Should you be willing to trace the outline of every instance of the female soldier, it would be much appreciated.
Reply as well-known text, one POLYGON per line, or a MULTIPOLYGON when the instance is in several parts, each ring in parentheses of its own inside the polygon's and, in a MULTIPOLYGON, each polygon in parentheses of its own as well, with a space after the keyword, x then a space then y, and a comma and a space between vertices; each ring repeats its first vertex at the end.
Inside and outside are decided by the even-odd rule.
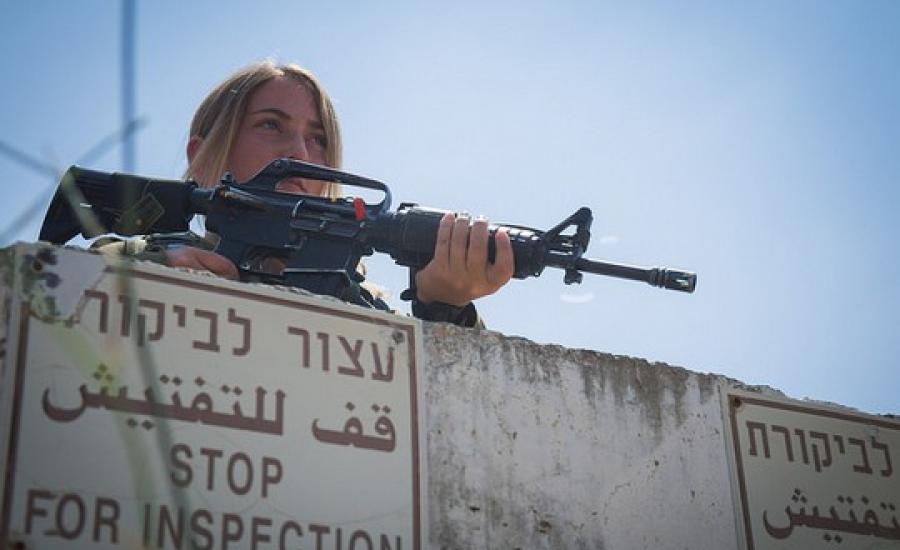
MULTIPOLYGON (((275 158, 290 158, 340 169, 342 156, 340 132, 336 116, 330 99, 312 74, 296 65, 278 65, 267 61, 252 65, 233 74, 210 93, 197 109, 191 125, 187 153, 189 165, 185 176, 204 186, 214 186, 227 171, 239 182, 247 181, 275 158)), ((513 272, 513 254, 508 235, 502 230, 496 233, 497 254, 494 263, 487 261, 488 223, 482 219, 472 221, 467 217, 448 214, 440 221, 433 260, 416 273, 412 289, 406 295, 413 299, 413 314, 426 320, 445 321, 472 327, 478 320, 471 300, 494 293, 509 281, 513 272)), ((228 259, 212 252, 208 243, 183 241, 151 238, 149 248, 165 254, 161 259, 169 266, 207 270, 228 278, 237 279, 237 269, 228 259)), ((336 184, 292 177, 278 185, 283 192, 321 196, 339 196, 340 190, 336 184)))

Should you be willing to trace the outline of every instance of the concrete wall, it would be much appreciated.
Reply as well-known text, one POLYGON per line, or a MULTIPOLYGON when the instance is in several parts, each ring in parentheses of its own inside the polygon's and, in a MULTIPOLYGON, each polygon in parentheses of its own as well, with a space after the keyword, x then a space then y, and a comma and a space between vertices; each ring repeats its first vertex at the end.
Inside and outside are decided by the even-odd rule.
POLYGON ((588 351, 545 346, 491 332, 466 330, 442 324, 425 324, 426 378, 431 537, 434 548, 661 548, 722 549, 738 547, 730 484, 720 397, 722 378, 656 363, 588 351))
MULTIPOLYGON (((505 548, 689 549, 694 550, 743 548, 742 522, 732 478, 723 394, 732 388, 778 396, 776 391, 747 388, 723 377, 622 356, 543 345, 489 331, 470 330, 444 324, 424 323, 425 362, 422 379, 426 413, 430 539, 430 548, 492 549, 505 548)), ((13 264, 10 250, 0 252, 0 369, 6 354, 13 264)))

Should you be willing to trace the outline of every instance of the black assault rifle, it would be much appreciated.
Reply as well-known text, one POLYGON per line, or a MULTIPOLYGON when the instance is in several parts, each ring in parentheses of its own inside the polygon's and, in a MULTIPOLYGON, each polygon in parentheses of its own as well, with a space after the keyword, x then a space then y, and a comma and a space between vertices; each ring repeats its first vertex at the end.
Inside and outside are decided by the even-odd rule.
MULTIPOLYGON (((247 182, 238 184, 227 174, 215 188, 202 188, 193 182, 154 179, 135 175, 95 171, 72 166, 62 179, 46 215, 39 239, 61 245, 80 233, 85 239, 112 232, 123 236, 186 231, 194 214, 204 214, 206 227, 221 239, 215 251, 236 264, 243 280, 259 280, 303 288, 315 293, 335 296, 346 301, 356 301, 357 266, 361 258, 376 251, 388 254, 399 264, 415 270, 424 267, 432 258, 439 222, 445 211, 404 203, 390 213, 391 193, 385 183, 320 166, 287 159, 275 160, 247 182), (333 199, 284 193, 275 189, 280 180, 296 177, 336 182, 384 193, 381 201, 369 204, 358 198, 333 199), (262 257, 280 257, 286 266, 279 277, 256 268, 262 257)), ((693 293, 696 283, 696 274, 661 268, 648 269, 581 258, 590 241, 591 210, 585 206, 547 232, 519 225, 490 225, 489 258, 493 260, 495 249, 493 235, 500 226, 508 230, 515 258, 514 278, 539 276, 546 266, 563 269, 565 284, 581 283, 583 272, 636 280, 674 290, 693 293), (563 234, 568 228, 575 228, 572 234, 563 234)))

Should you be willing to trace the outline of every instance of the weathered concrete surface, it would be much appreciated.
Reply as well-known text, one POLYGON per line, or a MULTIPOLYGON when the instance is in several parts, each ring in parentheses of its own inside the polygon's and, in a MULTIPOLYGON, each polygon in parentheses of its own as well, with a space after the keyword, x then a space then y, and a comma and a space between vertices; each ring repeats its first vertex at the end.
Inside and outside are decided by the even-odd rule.
MULTIPOLYGON (((430 548, 465 549, 527 548, 666 549, 716 550, 741 548, 722 394, 731 387, 782 398, 775 390, 743 387, 738 381, 627 357, 542 345, 488 331, 468 330, 448 325, 425 323, 422 379, 427 442, 430 548)), ((14 327, 9 326, 13 263, 10 249, 0 251, 0 390, 4 383, 4 361, 14 327)), ((93 272, 81 271, 89 281, 93 272)))
POLYGON ((720 377, 693 373, 681 368, 600 353, 545 346, 491 332, 465 330, 442 324, 426 324, 425 396, 427 408, 431 541, 435 548, 655 548, 726 549, 737 545, 720 399, 720 377))
MULTIPOLYGON (((450 325, 425 323, 425 362, 422 379, 427 428, 430 547, 458 549, 496 548, 719 549, 736 548, 737 542, 720 399, 722 378, 625 357, 546 346, 492 332, 461 329, 450 325)), ((0 266, 0 336, 8 333, 11 259, 11 249, 0 266)), ((0 362, 6 343, 0 342, 0 362)))

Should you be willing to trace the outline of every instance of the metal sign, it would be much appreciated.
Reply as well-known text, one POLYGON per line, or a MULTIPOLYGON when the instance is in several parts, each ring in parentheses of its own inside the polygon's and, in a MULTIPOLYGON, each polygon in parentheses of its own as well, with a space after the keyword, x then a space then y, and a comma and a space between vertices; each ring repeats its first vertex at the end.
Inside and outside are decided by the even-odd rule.
POLYGON ((15 295, 2 380, 3 461, 2 542, 44 547, 253 548, 421 548, 427 536, 421 400, 418 385, 422 329, 416 320, 257 285, 245 285, 143 264, 108 266, 100 257, 77 251, 19 245, 15 257, 15 295))
POLYGON ((900 440, 900 422, 894 419, 787 400, 768 399, 746 392, 728 391, 726 395, 730 441, 734 455, 736 489, 739 497, 738 516, 742 521, 746 546, 749 550, 826 548, 847 549, 900 548, 900 440))

